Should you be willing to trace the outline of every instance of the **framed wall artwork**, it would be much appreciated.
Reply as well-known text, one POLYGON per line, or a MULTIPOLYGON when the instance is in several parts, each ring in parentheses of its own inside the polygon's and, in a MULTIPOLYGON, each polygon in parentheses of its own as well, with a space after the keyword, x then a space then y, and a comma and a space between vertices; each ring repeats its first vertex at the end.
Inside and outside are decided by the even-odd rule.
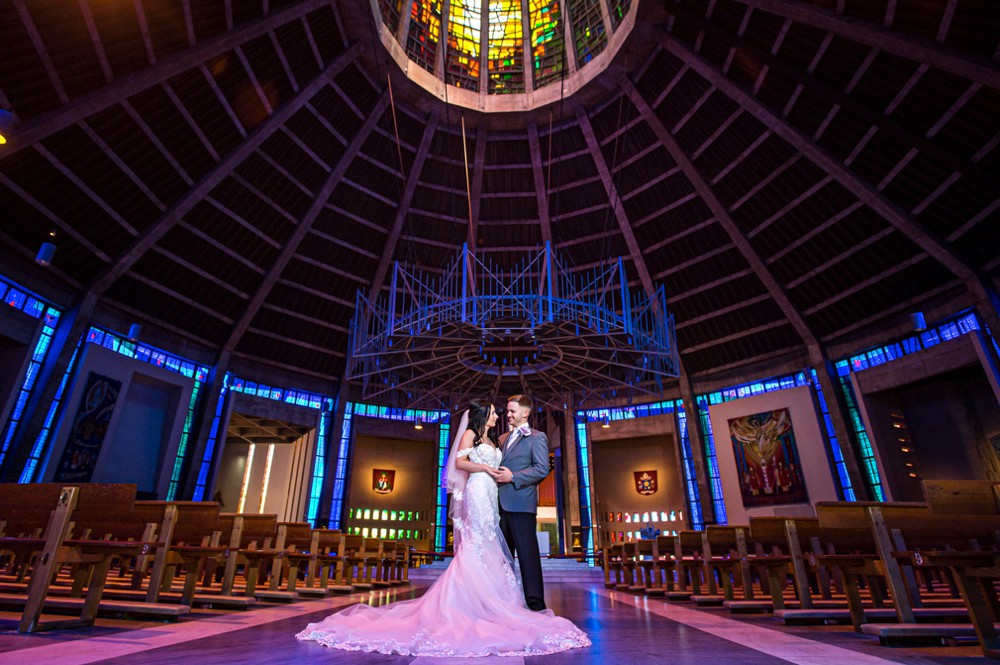
POLYGON ((743 503, 746 508, 808 502, 808 497, 790 414, 788 407, 734 418, 728 421, 743 503))

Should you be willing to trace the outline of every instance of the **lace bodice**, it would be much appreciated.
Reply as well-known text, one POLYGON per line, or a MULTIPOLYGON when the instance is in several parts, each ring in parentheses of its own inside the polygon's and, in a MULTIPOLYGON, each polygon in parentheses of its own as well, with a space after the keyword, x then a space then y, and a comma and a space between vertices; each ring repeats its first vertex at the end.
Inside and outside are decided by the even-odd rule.
POLYGON ((468 457, 471 462, 488 465, 494 468, 498 468, 502 457, 502 451, 491 444, 486 443, 482 443, 478 445, 458 452, 459 457, 468 457))
MULTIPOLYGON (((461 532, 463 546, 468 546, 480 553, 484 540, 493 540, 497 539, 499 522, 498 489, 496 482, 487 472, 471 472, 463 493, 458 499, 463 502, 461 517, 455 519, 455 528, 461 532)), ((458 452, 459 456, 466 456, 472 462, 498 468, 502 457, 502 451, 489 443, 483 443, 458 452)))

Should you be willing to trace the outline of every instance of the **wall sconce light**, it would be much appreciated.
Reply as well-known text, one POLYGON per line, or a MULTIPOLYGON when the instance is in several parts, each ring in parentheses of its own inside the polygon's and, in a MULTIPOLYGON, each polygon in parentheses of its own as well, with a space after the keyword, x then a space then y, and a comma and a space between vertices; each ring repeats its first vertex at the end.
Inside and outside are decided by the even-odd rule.
POLYGON ((141 324, 131 324, 128 331, 127 340, 134 342, 138 341, 139 337, 141 336, 142 328, 141 324))
POLYGON ((414 429, 418 430, 422 430, 423 428, 423 418, 419 416, 415 419, 414 424, 414 429))
POLYGON ((609 429, 611 425, 610 424, 610 417, 608 416, 604 416, 603 418, 601 427, 604 429, 609 429))
MULTIPOLYGON (((57 248, 53 241, 54 241, 56 234, 55 230, 51 230, 48 235, 50 239, 41 245, 35 259, 36 263, 44 267, 48 267, 51 263, 57 248)), ((2 137, 2 129, 0 129, 0 137, 2 137)), ((3 141, 0 141, 0 145, 2 145, 3 141)))

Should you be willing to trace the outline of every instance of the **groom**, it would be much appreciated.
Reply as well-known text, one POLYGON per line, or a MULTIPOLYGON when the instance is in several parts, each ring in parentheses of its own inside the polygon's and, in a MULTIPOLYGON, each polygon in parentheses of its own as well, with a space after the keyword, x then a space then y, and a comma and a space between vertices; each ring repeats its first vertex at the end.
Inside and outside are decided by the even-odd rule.
POLYGON ((512 429, 501 437, 502 456, 499 479, 500 526, 510 551, 518 557, 525 598, 528 608, 535 611, 546 610, 545 604, 540 556, 536 530, 536 517, 538 501, 537 485, 549 474, 548 444, 546 435, 529 427, 527 421, 533 405, 529 396, 519 394, 509 397, 505 416, 512 429))

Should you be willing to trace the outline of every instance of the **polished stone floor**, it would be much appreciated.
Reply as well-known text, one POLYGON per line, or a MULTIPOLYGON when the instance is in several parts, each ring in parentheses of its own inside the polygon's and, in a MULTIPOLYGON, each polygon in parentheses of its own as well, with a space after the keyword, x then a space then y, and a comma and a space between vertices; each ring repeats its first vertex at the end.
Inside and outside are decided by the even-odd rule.
POLYGON ((426 586, 300 602, 290 605, 263 605, 246 612, 198 610, 174 624, 99 619, 93 628, 20 635, 16 633, 17 614, 0 611, 0 664, 67 665, 99 662, 144 665, 171 665, 231 663, 260 664, 357 663, 432 664, 501 662, 505 665, 562 664, 628 665, 649 663, 759 665, 785 663, 801 665, 873 665, 895 663, 918 665, 955 665, 987 662, 977 645, 923 648, 886 648, 846 627, 786 627, 767 615, 738 618, 720 609, 697 609, 686 603, 672 603, 604 589, 602 585, 590 583, 553 583, 546 586, 547 605, 557 613, 572 620, 590 635, 594 646, 548 656, 465 659, 423 658, 344 652, 293 639, 303 626, 356 601, 378 604, 420 595, 426 586))

